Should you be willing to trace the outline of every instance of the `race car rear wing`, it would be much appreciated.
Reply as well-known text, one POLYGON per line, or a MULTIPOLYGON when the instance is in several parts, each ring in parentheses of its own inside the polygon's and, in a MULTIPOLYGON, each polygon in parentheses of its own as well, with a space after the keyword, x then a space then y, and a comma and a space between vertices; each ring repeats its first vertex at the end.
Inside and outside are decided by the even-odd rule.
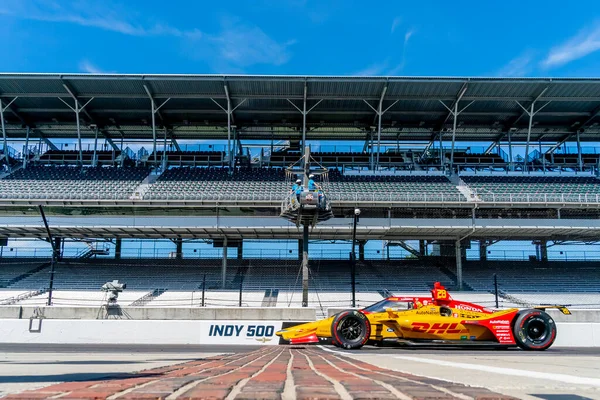
POLYGON ((549 308, 559 309, 558 310, 565 315, 571 315, 571 313, 569 309, 566 306, 562 305, 542 305, 533 307, 535 309, 539 309, 543 311, 544 311, 549 308))

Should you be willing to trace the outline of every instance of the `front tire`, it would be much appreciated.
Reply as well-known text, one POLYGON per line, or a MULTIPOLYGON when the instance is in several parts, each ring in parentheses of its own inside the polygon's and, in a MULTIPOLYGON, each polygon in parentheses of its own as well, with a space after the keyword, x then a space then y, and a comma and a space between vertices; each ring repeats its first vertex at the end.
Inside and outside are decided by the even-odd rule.
POLYGON ((548 349, 554 342, 556 338, 557 330, 555 322, 545 311, 535 309, 521 310, 516 316, 513 325, 513 333, 516 343, 521 349, 528 350, 537 350, 539 351, 548 349))
POLYGON ((333 342, 337 346, 347 349, 359 349, 369 340, 371 329, 370 323, 367 317, 359 311, 353 310, 340 312, 332 321, 331 332, 333 342))

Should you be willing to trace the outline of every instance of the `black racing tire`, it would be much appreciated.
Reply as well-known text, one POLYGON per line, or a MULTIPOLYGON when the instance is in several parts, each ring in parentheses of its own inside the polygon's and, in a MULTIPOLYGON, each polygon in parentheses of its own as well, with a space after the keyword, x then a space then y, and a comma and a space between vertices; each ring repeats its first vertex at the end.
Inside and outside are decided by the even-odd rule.
POLYGON ((370 323, 366 315, 357 310, 349 310, 338 313, 332 322, 331 330, 332 342, 337 346, 346 349, 359 349, 369 340, 371 329, 370 323))
POLYGON ((513 322, 513 333, 516 343, 521 349, 528 350, 540 351, 548 349, 554 342, 556 338, 557 332, 556 324, 551 316, 542 310, 534 309, 526 309, 518 312, 513 322))

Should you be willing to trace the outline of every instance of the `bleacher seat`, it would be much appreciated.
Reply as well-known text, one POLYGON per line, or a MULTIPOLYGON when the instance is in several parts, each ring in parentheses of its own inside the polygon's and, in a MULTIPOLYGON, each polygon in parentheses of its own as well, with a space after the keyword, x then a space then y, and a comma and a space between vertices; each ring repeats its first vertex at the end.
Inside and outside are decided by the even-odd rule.
POLYGON ((64 166, 30 166, 25 169, 19 169, 12 174, 0 180, 0 198, 63 199, 128 199, 136 188, 151 171, 148 167, 86 167, 64 166))

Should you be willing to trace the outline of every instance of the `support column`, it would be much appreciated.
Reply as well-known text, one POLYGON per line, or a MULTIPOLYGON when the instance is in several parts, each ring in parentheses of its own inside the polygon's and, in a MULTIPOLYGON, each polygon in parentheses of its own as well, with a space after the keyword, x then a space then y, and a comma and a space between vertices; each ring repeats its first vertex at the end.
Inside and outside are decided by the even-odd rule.
POLYGON ((239 246, 237 248, 237 259, 239 260, 243 259, 243 240, 242 240, 239 242, 239 246))
POLYGON ((509 169, 510 171, 514 171, 513 155, 512 148, 511 131, 509 128, 508 133, 508 143, 509 163, 509 169))
MULTIPOLYGON (((231 102, 228 95, 227 102, 227 151, 229 163, 229 168, 231 169, 233 167, 234 163, 232 155, 231 140, 231 113, 232 115, 231 106, 231 102)), ((232 172, 230 169, 230 174, 232 172)))
POLYGON ((30 128, 28 125, 26 128, 26 139, 23 154, 23 164, 22 168, 25 169, 27 165, 29 152, 28 150, 28 146, 30 133, 30 128))
POLYGON ((439 152, 440 160, 440 169, 443 170, 445 169, 444 157, 443 148, 443 133, 440 129, 439 136, 439 144, 440 148, 439 152))
POLYGON ((539 247, 540 261, 545 262, 549 261, 548 260, 547 245, 547 241, 544 239, 539 241, 539 247))
POLYGON ((3 152, 5 159, 7 165, 9 165, 8 158, 7 150, 8 148, 7 143, 7 139, 5 127, 4 115, 4 108, 1 98, 0 101, 0 122, 2 131, 3 139, 3 152))
POLYGON ((153 155, 154 161, 153 159, 154 168, 158 167, 157 166, 157 156, 156 152, 157 148, 156 125, 155 116, 155 104, 153 99, 151 97, 152 116, 151 117, 152 124, 153 146, 153 155))
POLYGON ((359 241, 359 259, 360 261, 364 261, 365 259, 365 247, 366 241, 359 241))
POLYGON ((298 260, 302 261, 303 251, 303 241, 302 239, 298 239, 298 260))
POLYGON ((224 237, 223 246, 222 270, 221 272, 222 280, 221 288, 225 290, 226 282, 227 267, 228 245, 228 241, 227 237, 224 237))
POLYGON ((175 239, 176 251, 176 259, 181 260, 183 257, 183 250, 182 245, 183 243, 182 238, 177 238, 175 239))
POLYGON ((98 162, 97 157, 97 149, 98 135, 98 131, 99 129, 96 125, 95 129, 95 133, 94 146, 93 155, 92 164, 94 167, 97 166, 98 162))
POLYGON ((529 116, 528 131, 526 145, 524 159, 524 171, 528 171, 527 159, 529 150, 530 139, 531 135, 532 122, 534 114, 534 106, 535 102, 534 101, 531 105, 531 110, 532 111, 528 112, 529 116))
POLYGON ((79 103, 76 99, 75 103, 76 125, 77 134, 78 146, 78 162, 80 165, 83 164, 82 147, 81 137, 80 126, 80 115, 79 117, 80 112, 79 103))
POLYGON ((60 237, 55 237, 54 240, 55 245, 54 247, 56 250, 56 260, 58 261, 62 261, 62 247, 63 239, 60 237))
POLYGON ((487 249, 488 245, 486 241, 484 240, 480 240, 479 243, 479 249, 480 257, 480 261, 487 261, 487 249))
POLYGON ((460 240, 456 240, 455 244, 456 264, 456 270, 457 282, 458 290, 462 290, 463 288, 463 281, 462 277, 463 273, 462 268, 462 251, 461 244, 460 240))
POLYGON ((122 239, 118 237, 115 240, 115 259, 121 259, 122 247, 122 239))
POLYGON ((166 156, 167 150, 167 129, 168 128, 164 127, 164 136, 163 149, 162 162, 162 166, 163 172, 166 168, 167 164, 167 154, 166 156))
POLYGON ((425 240, 419 240, 419 254, 422 256, 426 256, 427 250, 427 248, 425 240))
POLYGON ((454 105, 453 118, 453 125, 452 142, 451 147, 450 168, 450 174, 453 174, 454 170, 453 168, 454 154, 455 143, 456 131, 457 124, 458 110, 458 101, 456 101, 454 105))
POLYGON ((579 171, 583 171, 582 149, 581 147, 580 136, 580 130, 577 130, 576 137, 577 144, 578 158, 578 163, 579 171))
POLYGON ((308 252, 309 232, 309 225, 303 225, 303 247, 302 270, 302 307, 308 307, 308 300, 309 278, 309 256, 308 252))

